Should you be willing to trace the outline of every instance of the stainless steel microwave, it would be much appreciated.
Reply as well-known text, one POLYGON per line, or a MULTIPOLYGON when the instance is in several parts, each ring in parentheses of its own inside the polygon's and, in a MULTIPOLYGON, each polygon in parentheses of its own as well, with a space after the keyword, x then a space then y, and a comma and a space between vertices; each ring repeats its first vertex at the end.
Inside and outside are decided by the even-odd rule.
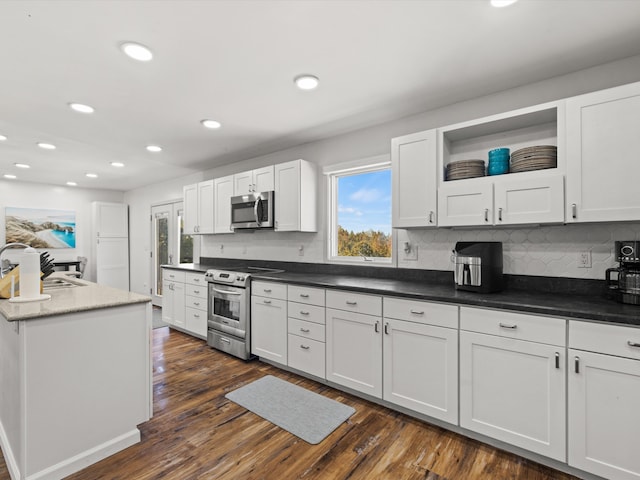
POLYGON ((233 229, 249 229, 270 228, 274 228, 274 191, 268 191, 266 192, 254 192, 244 195, 235 196, 231 198, 231 225, 233 229))

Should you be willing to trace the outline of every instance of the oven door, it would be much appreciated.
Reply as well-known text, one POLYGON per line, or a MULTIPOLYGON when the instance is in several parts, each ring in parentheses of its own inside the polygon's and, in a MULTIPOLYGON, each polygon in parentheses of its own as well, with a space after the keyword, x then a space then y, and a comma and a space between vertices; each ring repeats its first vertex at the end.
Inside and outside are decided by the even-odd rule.
POLYGON ((208 328, 222 332, 241 338, 245 338, 247 333, 249 308, 248 301, 248 293, 246 289, 215 283, 209 283, 208 290, 208 328))

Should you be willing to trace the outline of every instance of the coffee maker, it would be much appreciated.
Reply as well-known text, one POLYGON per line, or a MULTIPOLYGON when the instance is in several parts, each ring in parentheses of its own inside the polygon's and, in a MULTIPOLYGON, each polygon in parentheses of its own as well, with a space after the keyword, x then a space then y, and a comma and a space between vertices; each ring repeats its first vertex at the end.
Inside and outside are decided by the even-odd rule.
POLYGON ((484 293, 497 292, 503 290, 503 258, 501 242, 456 242, 453 259, 455 265, 454 272, 454 278, 456 289, 484 293))
POLYGON ((640 305, 640 241, 616 241, 615 246, 616 258, 621 264, 615 268, 610 268, 606 270, 606 280, 608 296, 620 302, 628 304, 640 305), (613 273, 617 273, 617 279, 612 279, 613 273))

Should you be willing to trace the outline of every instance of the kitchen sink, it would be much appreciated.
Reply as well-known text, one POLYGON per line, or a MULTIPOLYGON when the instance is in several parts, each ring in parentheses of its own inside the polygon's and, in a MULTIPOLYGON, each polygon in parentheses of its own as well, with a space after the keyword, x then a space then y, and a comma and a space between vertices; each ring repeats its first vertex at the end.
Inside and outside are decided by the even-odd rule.
POLYGON ((43 290, 49 290, 63 288, 70 288, 83 286, 82 284, 78 284, 62 278, 48 278, 43 280, 43 290))

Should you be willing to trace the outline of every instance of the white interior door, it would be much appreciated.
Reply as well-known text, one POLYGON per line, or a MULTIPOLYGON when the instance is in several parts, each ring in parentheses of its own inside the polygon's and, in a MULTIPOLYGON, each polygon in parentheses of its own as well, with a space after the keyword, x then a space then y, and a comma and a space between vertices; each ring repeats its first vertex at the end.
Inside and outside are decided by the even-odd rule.
POLYGON ((151 224, 152 248, 151 295, 153 305, 162 306, 162 300, 163 282, 161 265, 176 265, 180 263, 193 263, 193 236, 184 234, 184 225, 183 202, 177 201, 160 205, 152 206, 151 212, 152 226, 151 224))

